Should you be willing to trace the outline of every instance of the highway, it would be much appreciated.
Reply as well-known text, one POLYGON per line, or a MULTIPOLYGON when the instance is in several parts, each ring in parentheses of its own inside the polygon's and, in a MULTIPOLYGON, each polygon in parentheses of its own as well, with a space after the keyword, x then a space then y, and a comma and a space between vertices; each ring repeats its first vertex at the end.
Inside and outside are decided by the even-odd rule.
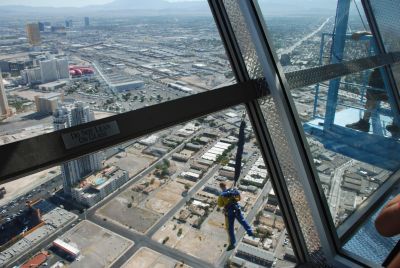
POLYGON ((344 172, 347 168, 353 164, 353 160, 351 160, 336 168, 334 172, 328 197, 328 202, 330 209, 331 215, 334 222, 336 222, 337 211, 338 211, 340 201, 341 191, 341 185, 343 177, 344 172))
POLYGON ((4 223, 8 218, 13 218, 15 217, 27 208, 26 203, 28 201, 32 201, 49 198, 53 192, 55 188, 59 189, 62 184, 62 178, 60 174, 56 174, 46 182, 42 183, 34 188, 29 192, 16 197, 9 203, 1 207, 0 208, 0 224, 4 223))
POLYGON ((305 41, 309 39, 322 30, 325 25, 329 22, 332 17, 330 17, 326 19, 317 29, 301 39, 291 46, 287 48, 283 49, 279 49, 276 53, 280 55, 284 54, 288 54, 292 53, 294 49, 295 49, 299 46, 305 41))

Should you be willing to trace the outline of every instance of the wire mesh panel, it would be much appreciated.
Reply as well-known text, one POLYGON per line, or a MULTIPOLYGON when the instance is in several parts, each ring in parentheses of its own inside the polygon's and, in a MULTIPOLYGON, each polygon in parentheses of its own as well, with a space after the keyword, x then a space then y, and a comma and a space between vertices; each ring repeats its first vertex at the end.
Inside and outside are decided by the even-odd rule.
MULTIPOLYGON (((387 52, 400 51, 400 18, 399 14, 400 6, 400 1, 392 0, 371 0, 370 3, 378 27, 384 43, 385 48, 387 52)), ((400 65, 393 65, 392 69, 398 88, 400 88, 400 65)))
MULTIPOLYGON (((260 101, 262 110, 274 145, 274 150, 276 151, 281 169, 284 175, 291 201, 296 213, 293 217, 297 217, 303 233, 312 262, 322 267, 326 265, 326 260, 321 248, 320 240, 315 227, 307 199, 303 188, 299 180, 299 175, 295 167, 291 151, 278 109, 276 101, 270 96, 260 101)), ((263 70, 258 58, 255 48, 243 16, 240 10, 238 1, 234 0, 224 0, 225 7, 240 47, 250 78, 258 78, 263 76, 263 70)))

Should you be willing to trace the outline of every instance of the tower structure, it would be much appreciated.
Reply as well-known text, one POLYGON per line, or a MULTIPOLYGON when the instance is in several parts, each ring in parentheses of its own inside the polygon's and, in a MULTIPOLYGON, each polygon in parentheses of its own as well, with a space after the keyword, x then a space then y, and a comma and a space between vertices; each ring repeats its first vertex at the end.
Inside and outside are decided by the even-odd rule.
POLYGON ((41 42, 40 31, 39 24, 37 23, 30 23, 26 25, 26 29, 28 41, 31 45, 39 45, 41 42))
POLYGON ((0 72, 0 118, 6 117, 9 115, 10 111, 8 104, 7 97, 5 91, 2 75, 1 70, 0 72))
MULTIPOLYGON (((67 195, 71 193, 71 189, 83 178, 93 172, 100 170, 102 166, 99 153, 93 153, 95 154, 86 155, 74 160, 62 164, 61 167, 64 191, 67 195)), ((94 120, 94 114, 87 105, 82 102, 77 102, 71 107, 61 106, 55 111, 54 116, 53 123, 55 130, 58 130, 85 123, 94 120)))
POLYGON ((90 25, 90 21, 89 17, 85 17, 84 19, 84 23, 85 27, 89 27, 90 25))

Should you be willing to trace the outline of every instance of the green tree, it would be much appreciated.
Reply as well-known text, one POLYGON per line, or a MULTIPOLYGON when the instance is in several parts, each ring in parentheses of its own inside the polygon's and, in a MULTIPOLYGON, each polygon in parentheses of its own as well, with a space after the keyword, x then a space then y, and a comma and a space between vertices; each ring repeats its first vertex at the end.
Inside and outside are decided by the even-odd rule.
POLYGON ((168 175, 169 174, 168 169, 168 167, 164 166, 161 170, 161 176, 163 177, 168 175))
POLYGON ((170 167, 170 161, 166 159, 164 159, 163 162, 164 165, 168 167, 170 167))
POLYGON ((167 237, 166 237, 163 239, 162 244, 165 244, 169 239, 168 235, 167 237))

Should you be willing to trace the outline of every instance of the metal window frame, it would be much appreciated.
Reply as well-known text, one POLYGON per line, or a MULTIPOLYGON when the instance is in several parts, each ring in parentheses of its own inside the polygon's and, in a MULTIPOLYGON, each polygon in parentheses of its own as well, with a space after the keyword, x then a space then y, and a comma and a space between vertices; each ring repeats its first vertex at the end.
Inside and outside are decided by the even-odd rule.
POLYGON ((259 98, 268 93, 268 89, 259 90, 260 86, 264 87, 265 83, 253 80, 186 97, 128 112, 97 120, 69 128, 0 146, 0 182, 3 183, 46 169, 66 161, 122 143, 190 120, 259 98), (62 139, 63 134, 65 134, 114 122, 118 125, 120 133, 116 135, 69 149, 66 149, 62 139))
MULTIPOLYGON (((248 115, 258 142, 264 161, 270 174, 271 182, 273 188, 276 194, 280 208, 284 216, 283 218, 299 265, 309 262, 309 257, 304 239, 301 233, 301 228, 298 221, 294 216, 295 212, 290 200, 290 197, 285 184, 285 180, 282 172, 279 166, 279 161, 276 153, 274 149, 272 140, 265 122, 258 100, 253 100, 245 103, 248 115)), ((231 62, 231 65, 236 78, 239 83, 250 80, 246 65, 242 56, 240 48, 238 44, 227 13, 223 1, 217 0, 208 0, 209 4, 213 14, 216 23, 225 46, 226 51, 231 62)))
POLYGON ((294 108, 295 106, 292 98, 290 95, 290 89, 276 54, 269 42, 271 39, 261 15, 261 9, 256 1, 252 0, 250 1, 240 1, 240 6, 246 21, 259 57, 267 83, 270 89, 271 94, 275 101, 281 114, 283 127, 288 139, 290 147, 296 167, 300 175, 299 180, 304 188, 314 220, 315 225, 326 257, 331 264, 334 260, 334 257, 337 253, 339 241, 336 232, 332 232, 334 226, 331 217, 327 215, 328 208, 327 201, 321 197, 322 190, 316 181, 316 171, 313 164, 305 137, 301 129, 300 120, 294 108))

